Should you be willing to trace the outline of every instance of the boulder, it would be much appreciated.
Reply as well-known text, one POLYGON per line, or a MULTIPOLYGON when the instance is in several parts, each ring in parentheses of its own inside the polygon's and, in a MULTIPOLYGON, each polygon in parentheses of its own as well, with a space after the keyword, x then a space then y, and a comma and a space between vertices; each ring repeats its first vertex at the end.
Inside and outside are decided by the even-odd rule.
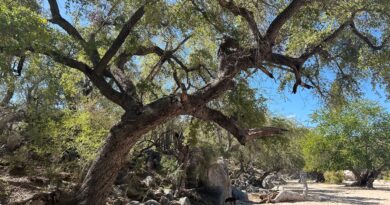
POLYGON ((231 197, 232 193, 231 181, 230 180, 227 167, 223 159, 219 159, 218 161, 210 166, 207 172, 207 180, 206 185, 211 188, 220 192, 219 196, 214 196, 217 201, 216 205, 222 205, 225 203, 225 199, 231 197))
POLYGON ((19 133, 15 132, 11 132, 13 133, 9 135, 6 142, 6 146, 7 150, 11 152, 15 150, 20 147, 23 141, 23 138, 19 133))
POLYGON ((169 205, 169 199, 167 197, 163 196, 162 195, 159 201, 160 204, 163 205, 169 205))
POLYGON ((304 201, 305 199, 304 195, 297 193, 298 192, 283 190, 285 191, 282 191, 271 201, 275 203, 284 202, 293 202, 304 201))
POLYGON ((170 199, 168 200, 173 200, 174 196, 174 191, 171 189, 164 189, 163 191, 166 198, 170 199))
POLYGON ((160 203, 155 200, 149 200, 145 202, 144 205, 160 205, 160 203))
POLYGON ((183 197, 182 199, 181 197, 179 201, 180 205, 191 205, 190 200, 186 197, 183 197))
POLYGON ((146 185, 148 187, 152 186, 154 183, 153 177, 151 176, 147 176, 143 181, 142 179, 142 183, 146 185))
POLYGON ((242 201, 246 201, 250 200, 248 198, 248 194, 235 187, 232 187, 232 197, 238 200, 242 201))

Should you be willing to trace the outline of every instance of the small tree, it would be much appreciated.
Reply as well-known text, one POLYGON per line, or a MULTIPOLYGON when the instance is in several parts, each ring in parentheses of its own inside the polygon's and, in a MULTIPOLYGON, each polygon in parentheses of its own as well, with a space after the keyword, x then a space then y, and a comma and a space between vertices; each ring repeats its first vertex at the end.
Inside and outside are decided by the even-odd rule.
POLYGON ((383 108, 371 102, 363 101, 361 102, 354 102, 341 108, 322 110, 313 115, 314 122, 319 123, 317 127, 312 133, 308 135, 306 141, 304 141, 304 147, 303 151, 306 161, 306 168, 313 170, 317 169, 322 170, 338 170, 347 169, 352 171, 355 175, 357 181, 353 185, 372 188, 374 181, 380 172, 390 166, 390 114, 385 112, 383 108))

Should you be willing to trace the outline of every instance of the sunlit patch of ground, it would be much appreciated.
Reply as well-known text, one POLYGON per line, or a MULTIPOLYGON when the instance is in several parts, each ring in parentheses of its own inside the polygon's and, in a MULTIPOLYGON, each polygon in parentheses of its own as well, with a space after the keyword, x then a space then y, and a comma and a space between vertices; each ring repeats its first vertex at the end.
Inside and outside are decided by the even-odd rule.
MULTIPOLYGON (((329 204, 343 204, 348 205, 352 204, 359 205, 372 205, 379 204, 390 205, 390 182, 376 181, 374 184, 375 189, 369 189, 354 187, 348 187, 344 185, 324 184, 313 183, 309 183, 309 197, 312 198, 308 201, 291 203, 277 203, 279 204, 288 205, 286 204, 306 205, 329 204)), ((294 182, 289 182, 288 184, 280 188, 279 190, 289 190, 296 191, 302 194, 302 184, 294 182)), ((254 196, 250 196, 250 200, 254 202, 260 201, 254 196)))

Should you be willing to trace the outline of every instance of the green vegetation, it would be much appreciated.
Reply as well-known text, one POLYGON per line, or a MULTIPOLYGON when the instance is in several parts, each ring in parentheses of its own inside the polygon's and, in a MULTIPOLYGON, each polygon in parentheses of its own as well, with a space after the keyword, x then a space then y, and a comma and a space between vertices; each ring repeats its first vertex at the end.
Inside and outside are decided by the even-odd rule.
POLYGON ((371 102, 360 100, 349 104, 341 108, 320 110, 313 115, 313 120, 317 125, 316 129, 307 135, 303 143, 303 153, 306 160, 306 168, 309 170, 318 170, 322 171, 331 170, 351 170, 357 179, 356 185, 371 187, 373 182, 380 172, 389 168, 390 156, 390 129, 390 114, 385 112, 383 108, 371 102))

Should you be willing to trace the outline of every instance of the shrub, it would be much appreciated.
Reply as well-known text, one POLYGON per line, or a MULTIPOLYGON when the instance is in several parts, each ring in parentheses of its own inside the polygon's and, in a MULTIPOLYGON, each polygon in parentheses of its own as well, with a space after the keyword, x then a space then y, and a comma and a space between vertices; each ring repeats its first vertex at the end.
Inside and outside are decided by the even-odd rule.
POLYGON ((383 179, 387 181, 390 181, 390 171, 387 171, 383 173, 383 179))
POLYGON ((324 174, 325 182, 327 183, 334 184, 338 184, 342 183, 342 182, 344 178, 344 173, 341 171, 326 171, 324 174))

